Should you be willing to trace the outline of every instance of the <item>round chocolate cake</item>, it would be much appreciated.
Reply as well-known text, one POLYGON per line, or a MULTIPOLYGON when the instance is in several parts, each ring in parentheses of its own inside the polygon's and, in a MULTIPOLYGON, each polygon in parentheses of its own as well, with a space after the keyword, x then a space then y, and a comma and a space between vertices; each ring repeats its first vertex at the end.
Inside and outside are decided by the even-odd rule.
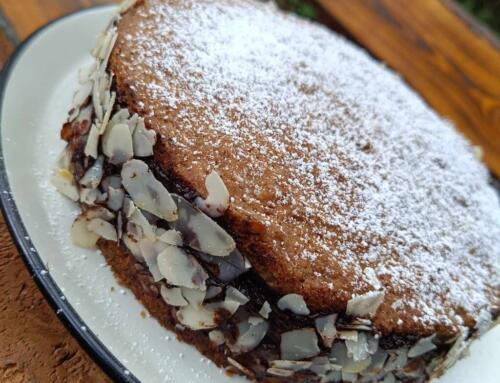
POLYGON ((394 74, 351 43, 323 27, 278 10, 273 4, 250 0, 147 0, 125 2, 99 39, 93 66, 79 73, 81 85, 61 135, 68 143, 52 181, 62 193, 81 204, 82 212, 73 225, 72 236, 77 245, 100 248, 119 279, 129 287, 158 321, 220 365, 262 382, 424 382, 445 372, 461 355, 471 341, 491 327, 499 315, 500 206, 498 197, 488 182, 488 173, 464 138, 432 110, 394 74))

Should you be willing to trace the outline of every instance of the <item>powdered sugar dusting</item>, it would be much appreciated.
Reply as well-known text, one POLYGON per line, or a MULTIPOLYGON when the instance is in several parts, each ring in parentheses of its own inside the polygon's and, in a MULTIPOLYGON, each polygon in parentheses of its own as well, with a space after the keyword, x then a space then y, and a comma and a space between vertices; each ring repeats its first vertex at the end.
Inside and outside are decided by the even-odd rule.
POLYGON ((312 277, 310 284, 330 291, 335 299, 349 300, 342 290, 359 294, 373 289, 362 270, 370 266, 386 289, 386 312, 412 311, 416 322, 423 324, 458 325, 464 315, 483 316, 489 310, 492 290, 498 287, 498 262, 500 254, 500 212, 497 195, 487 184, 488 172, 474 157, 472 149, 452 127, 433 112, 393 74, 349 43, 320 27, 276 11, 273 6, 249 1, 166 1, 150 0, 136 10, 143 19, 138 28, 120 36, 117 43, 128 51, 118 65, 131 74, 127 81, 152 125, 164 121, 163 134, 178 154, 178 164, 188 170, 207 172, 215 164, 234 199, 232 207, 263 223, 272 235, 281 231, 294 241, 273 241, 274 248, 312 277), (161 102, 164 108, 155 110, 149 100, 161 102), (182 163, 183 153, 195 159, 188 164, 182 163), (395 296, 404 296, 405 300, 392 303, 395 296))

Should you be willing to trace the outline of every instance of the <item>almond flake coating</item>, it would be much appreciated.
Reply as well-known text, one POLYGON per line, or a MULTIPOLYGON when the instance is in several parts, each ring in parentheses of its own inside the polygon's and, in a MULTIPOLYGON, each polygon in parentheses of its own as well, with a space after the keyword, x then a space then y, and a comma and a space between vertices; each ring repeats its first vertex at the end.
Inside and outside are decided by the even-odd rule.
POLYGON ((471 146, 396 76, 352 44, 319 26, 276 11, 275 7, 248 0, 222 0, 215 5, 209 0, 164 1, 149 0, 125 13, 118 27, 118 38, 110 62, 119 90, 134 94, 134 108, 144 115, 147 127, 156 130, 173 169, 189 178, 196 192, 204 190, 204 177, 215 165, 233 200, 227 214, 246 216, 266 229, 259 240, 276 266, 271 274, 268 265, 248 256, 256 271, 272 286, 281 286, 282 292, 302 294, 310 310, 335 308, 344 311, 350 298, 371 291, 378 280, 385 290, 385 298, 373 320, 375 327, 411 332, 456 329, 461 325, 473 326, 477 318, 486 317, 499 282, 498 263, 500 252, 500 210, 497 196, 488 183, 488 172, 475 157, 471 146))

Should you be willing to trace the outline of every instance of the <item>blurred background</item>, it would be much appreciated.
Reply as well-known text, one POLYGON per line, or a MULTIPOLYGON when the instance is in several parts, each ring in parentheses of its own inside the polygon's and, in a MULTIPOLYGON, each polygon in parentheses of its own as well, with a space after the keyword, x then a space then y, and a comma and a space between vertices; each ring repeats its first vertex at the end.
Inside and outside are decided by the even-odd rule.
MULTIPOLYGON (((455 0, 464 10, 468 12, 480 22, 484 25, 490 28, 498 35, 500 35, 500 0, 455 0)), ((319 17, 316 2, 308 0, 276 0, 280 7, 291 10, 302 16, 312 19, 316 19, 319 17)))

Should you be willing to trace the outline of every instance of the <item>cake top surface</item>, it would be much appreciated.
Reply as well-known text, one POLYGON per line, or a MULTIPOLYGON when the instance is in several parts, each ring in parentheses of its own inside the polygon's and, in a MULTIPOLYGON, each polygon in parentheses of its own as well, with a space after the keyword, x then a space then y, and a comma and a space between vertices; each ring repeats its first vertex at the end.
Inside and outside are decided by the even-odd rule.
POLYGON ((144 0, 125 14, 118 27, 118 39, 109 64, 115 74, 119 100, 146 117, 148 127, 156 130, 162 138, 155 151, 157 160, 166 172, 197 193, 205 197, 204 177, 214 168, 221 175, 232 197, 232 205, 222 221, 268 285, 283 293, 295 292, 302 295, 314 310, 344 310, 350 297, 379 288, 378 280, 385 289, 385 298, 373 321, 385 332, 444 332, 488 319, 499 285, 498 268, 500 253, 500 210, 497 194, 488 184, 488 172, 475 157, 472 149, 451 125, 438 116, 395 75, 358 48, 324 28, 276 10, 274 6, 248 0, 195 1, 144 0))

